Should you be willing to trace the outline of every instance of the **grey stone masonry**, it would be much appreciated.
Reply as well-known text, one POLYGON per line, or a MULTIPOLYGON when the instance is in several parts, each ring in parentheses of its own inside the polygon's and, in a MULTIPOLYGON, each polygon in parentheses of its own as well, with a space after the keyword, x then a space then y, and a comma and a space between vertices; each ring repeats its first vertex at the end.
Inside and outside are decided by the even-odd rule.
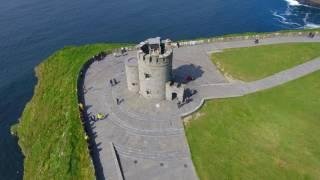
POLYGON ((153 38, 149 39, 144 42, 140 43, 140 46, 138 52, 137 51, 139 77, 140 93, 145 98, 162 100, 165 99, 165 84, 172 79, 172 66, 173 50, 169 43, 161 41, 160 37, 156 37, 158 38, 153 38))

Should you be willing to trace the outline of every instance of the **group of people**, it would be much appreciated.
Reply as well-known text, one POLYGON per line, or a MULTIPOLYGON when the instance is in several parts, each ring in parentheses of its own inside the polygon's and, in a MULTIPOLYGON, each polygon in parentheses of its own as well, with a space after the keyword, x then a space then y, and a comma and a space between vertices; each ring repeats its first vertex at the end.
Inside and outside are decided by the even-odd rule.
POLYGON ((109 82, 111 87, 112 87, 118 84, 119 82, 114 78, 112 79, 110 79, 109 82))
POLYGON ((128 54, 128 51, 129 49, 125 47, 121 47, 120 49, 120 53, 119 51, 113 53, 114 58, 115 57, 124 56, 128 54))
POLYGON ((309 38, 314 38, 316 34, 315 32, 310 32, 308 35, 309 38))
POLYGON ((181 103, 180 99, 177 104, 178 109, 180 109, 183 105, 188 104, 188 103, 193 101, 193 99, 192 98, 188 96, 189 97, 184 98, 184 99, 181 103))
POLYGON ((102 51, 103 52, 98 53, 98 54, 93 56, 92 59, 95 61, 100 61, 104 59, 107 55, 107 53, 102 51))
MULTIPOLYGON (((110 86, 112 87, 118 84, 120 82, 118 81, 114 78, 112 79, 110 79, 109 82, 110 86)), ((120 105, 123 100, 124 99, 116 98, 116 104, 119 105, 120 105)))
POLYGON ((119 105, 124 101, 124 99, 116 98, 116 104, 119 105))

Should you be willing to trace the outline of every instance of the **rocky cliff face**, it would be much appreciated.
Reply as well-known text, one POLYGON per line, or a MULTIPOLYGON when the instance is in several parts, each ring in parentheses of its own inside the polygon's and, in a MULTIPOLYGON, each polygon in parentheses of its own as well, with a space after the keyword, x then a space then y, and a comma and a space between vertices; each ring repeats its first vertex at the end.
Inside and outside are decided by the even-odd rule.
POLYGON ((312 6, 320 7, 320 0, 298 0, 300 3, 312 6))

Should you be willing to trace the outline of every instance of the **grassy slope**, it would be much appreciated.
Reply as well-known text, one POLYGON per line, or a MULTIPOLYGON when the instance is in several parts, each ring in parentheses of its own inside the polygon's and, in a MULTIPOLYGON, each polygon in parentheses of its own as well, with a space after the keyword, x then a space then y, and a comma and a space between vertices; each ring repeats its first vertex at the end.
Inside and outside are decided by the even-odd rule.
POLYGON ((239 98, 208 101, 198 113, 198 117, 194 116, 193 120, 186 127, 186 133, 191 150, 193 159, 199 176, 202 180, 209 179, 278 179, 318 179, 320 176, 320 113, 319 109, 320 105, 320 72, 318 72, 280 87, 239 98))
POLYGON ((269 45, 244 48, 227 49, 221 53, 216 53, 212 54, 212 60, 219 68, 222 72, 232 76, 233 78, 242 80, 247 81, 251 81, 263 78, 278 72, 295 66, 320 56, 320 43, 291 43, 293 44, 269 45))
POLYGON ((77 76, 83 64, 92 56, 103 50, 111 49, 120 46, 116 45, 101 45, 94 45, 78 47, 67 47, 59 51, 50 57, 36 68, 36 75, 38 78, 38 83, 33 97, 24 110, 18 129, 19 143, 25 156, 24 165, 24 179, 94 179, 94 171, 84 137, 85 135, 79 116, 79 112, 77 106, 77 94, 76 90, 77 86, 77 76))

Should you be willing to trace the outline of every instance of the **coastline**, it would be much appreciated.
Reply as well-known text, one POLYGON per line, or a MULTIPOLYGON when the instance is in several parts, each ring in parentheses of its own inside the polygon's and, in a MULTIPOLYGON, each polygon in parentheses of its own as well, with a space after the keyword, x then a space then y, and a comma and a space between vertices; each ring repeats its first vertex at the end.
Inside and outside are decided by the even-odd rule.
POLYGON ((300 3, 306 5, 315 7, 320 8, 320 0, 296 0, 300 3))
MULTIPOLYGON (((92 179, 95 171, 91 163, 92 158, 89 154, 88 145, 84 139, 84 130, 79 116, 79 112, 77 106, 77 93, 75 90, 77 86, 76 80, 81 69, 90 57, 103 50, 110 50, 121 47, 118 45, 111 45, 106 44, 102 45, 91 45, 65 48, 55 53, 42 63, 36 68, 37 76, 39 80, 35 88, 34 96, 25 108, 18 127, 19 144, 25 156, 24 162, 25 166, 25 174, 24 179, 31 179, 35 177, 45 179, 53 175, 57 178, 66 178, 75 177, 79 179, 92 179), (79 164, 71 168, 75 168, 68 171, 61 169, 70 163, 79 164), (63 147, 59 147, 59 143, 52 142, 59 142, 68 144, 64 141, 70 141, 72 149, 68 149, 69 146, 63 147), (61 158, 61 150, 65 150, 72 155, 68 158, 61 158), (63 128, 60 133, 51 131, 56 129, 63 128), (58 163, 62 163, 62 167, 57 167, 58 163), (76 127, 76 132, 71 129, 76 127), (49 141, 43 140, 48 137, 49 141), (81 148, 81 153, 77 152, 81 148), (66 68, 66 71, 60 71, 66 68), (64 137, 65 133, 68 137, 64 137), (62 173, 57 175, 54 173, 62 173)), ((249 34, 229 35, 224 36, 226 41, 234 36, 239 37, 257 36, 273 33, 247 33, 249 34)), ((307 30, 307 32, 317 31, 318 29, 313 30, 307 30)), ((286 32, 275 32, 280 34, 286 32)), ((295 33, 301 31, 291 31, 295 33)))

